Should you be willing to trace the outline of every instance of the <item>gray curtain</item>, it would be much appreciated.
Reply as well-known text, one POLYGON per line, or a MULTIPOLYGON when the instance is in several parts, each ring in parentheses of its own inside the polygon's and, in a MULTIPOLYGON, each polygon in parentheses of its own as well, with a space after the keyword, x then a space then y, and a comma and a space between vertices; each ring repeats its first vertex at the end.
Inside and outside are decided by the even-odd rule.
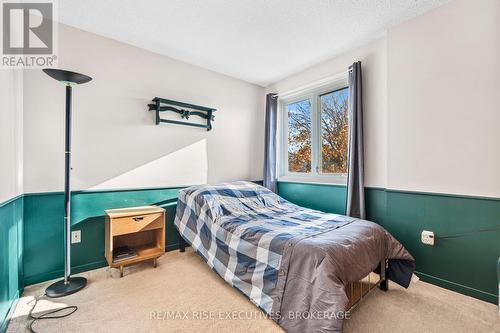
POLYGON ((362 92, 362 85, 361 62, 358 61, 349 67, 349 137, 348 160, 347 200, 346 205, 346 215, 363 219, 366 219, 364 188, 364 158, 363 135, 363 115, 362 92))
POLYGON ((266 107, 265 130, 265 145, 264 168, 264 174, 263 185, 275 193, 277 189, 276 168, 276 149, 277 115, 277 101, 278 99, 276 94, 267 94, 266 99, 266 107))

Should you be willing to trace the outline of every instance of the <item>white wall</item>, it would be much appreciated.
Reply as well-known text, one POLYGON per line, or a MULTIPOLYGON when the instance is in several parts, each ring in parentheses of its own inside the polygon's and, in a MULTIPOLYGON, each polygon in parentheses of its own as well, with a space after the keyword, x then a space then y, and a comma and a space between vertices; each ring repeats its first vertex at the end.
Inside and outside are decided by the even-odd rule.
POLYGON ((22 123, 22 74, 21 70, 14 70, 0 69, 0 203, 4 202, 22 193, 23 192, 22 139, 23 124, 22 123))
MULTIPOLYGON (((247 179, 262 179, 263 158, 264 88, 102 37, 60 24, 59 29, 59 67, 83 73, 94 77, 92 82, 73 88, 73 189, 157 187, 247 179), (147 104, 156 96, 217 108, 212 132, 196 128, 167 124, 155 125, 153 112, 147 112, 147 104)), ((24 73, 24 122, 25 192, 54 191, 63 189, 64 157, 64 87, 40 71, 31 70, 24 73)))
POLYGON ((484 0, 478 1, 458 0, 389 30, 388 35, 388 170, 388 188, 500 197, 500 0, 484 0))
POLYGON ((280 81, 268 87, 267 92, 285 92, 345 71, 356 61, 362 61, 363 75, 364 123, 365 145, 365 178, 367 186, 380 187, 386 187, 386 146, 387 126, 386 113, 387 109, 386 90, 387 81, 386 58, 386 39, 381 39, 347 53, 280 81))
POLYGON ((362 61, 363 81, 365 148, 365 177, 367 186, 386 187, 391 189, 499 197, 500 191, 500 0, 484 0, 478 1, 456 0, 388 30, 383 39, 335 58, 271 85, 267 92, 281 92, 293 89, 345 70, 354 61, 362 61))
MULTIPOLYGON (((496 0, 469 1, 456 0, 388 30, 386 37, 323 63, 271 85, 266 91, 283 92, 343 71, 354 61, 362 60, 364 85, 366 180, 367 186, 386 187, 394 189, 500 197, 500 93, 500 2, 496 0)), ((82 72, 95 77, 93 82, 74 88, 74 188, 152 187, 157 180, 158 186, 183 185, 205 181, 212 182, 237 179, 261 179, 264 113, 264 91, 260 87, 72 28, 60 26, 60 67, 82 72), (153 114, 146 111, 146 105, 155 95, 218 108, 213 132, 172 125, 153 125, 153 114), (196 160, 196 166, 185 161, 196 160)), ((64 88, 39 71, 24 71, 24 171, 26 192, 62 190, 64 88)))

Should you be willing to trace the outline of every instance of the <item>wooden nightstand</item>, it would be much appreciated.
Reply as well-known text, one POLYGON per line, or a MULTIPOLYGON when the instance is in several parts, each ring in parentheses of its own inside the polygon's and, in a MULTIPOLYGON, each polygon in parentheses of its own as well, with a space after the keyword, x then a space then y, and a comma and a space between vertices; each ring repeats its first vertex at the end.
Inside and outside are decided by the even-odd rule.
POLYGON ((155 206, 137 207, 106 210, 105 229, 105 256, 110 267, 119 268, 121 278, 123 275, 123 267, 129 265, 148 260, 152 260, 155 268, 157 264, 157 258, 164 254, 165 250, 165 209, 155 206), (113 256, 116 249, 124 249, 125 247, 130 249, 137 255, 119 261, 113 256))

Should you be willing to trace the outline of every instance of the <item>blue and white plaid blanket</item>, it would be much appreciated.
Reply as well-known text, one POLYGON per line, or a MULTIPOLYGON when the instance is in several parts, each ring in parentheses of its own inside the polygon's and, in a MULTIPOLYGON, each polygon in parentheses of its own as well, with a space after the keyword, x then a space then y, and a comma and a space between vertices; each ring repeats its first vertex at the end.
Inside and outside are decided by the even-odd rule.
POLYGON ((180 191, 178 201, 175 224, 181 234, 207 263, 215 271, 232 286, 238 289, 266 313, 271 314, 273 302, 273 292, 277 282, 284 248, 292 241, 331 230, 351 222, 353 219, 340 215, 323 213, 294 205, 265 188, 250 182, 239 181, 212 186, 208 185, 190 187, 180 191))

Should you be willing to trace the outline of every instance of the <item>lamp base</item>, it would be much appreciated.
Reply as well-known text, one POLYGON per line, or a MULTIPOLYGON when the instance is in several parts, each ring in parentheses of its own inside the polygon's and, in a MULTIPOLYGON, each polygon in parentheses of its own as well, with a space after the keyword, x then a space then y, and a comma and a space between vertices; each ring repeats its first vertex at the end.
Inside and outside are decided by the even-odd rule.
POLYGON ((82 277, 70 277, 67 283, 63 280, 58 281, 54 283, 47 288, 45 292, 46 296, 53 298, 61 297, 69 295, 77 292, 85 287, 87 283, 86 279, 82 277))

